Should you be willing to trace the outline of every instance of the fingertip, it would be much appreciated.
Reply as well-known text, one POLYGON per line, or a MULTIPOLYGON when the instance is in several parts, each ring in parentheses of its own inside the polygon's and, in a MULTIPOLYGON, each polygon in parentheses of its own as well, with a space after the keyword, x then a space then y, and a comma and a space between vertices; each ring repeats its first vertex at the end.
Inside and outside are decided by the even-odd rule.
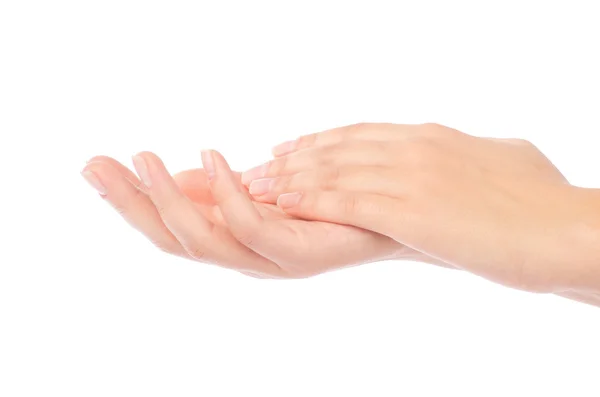
POLYGON ((118 184, 120 179, 125 178, 112 164, 96 159, 97 160, 91 161, 84 166, 80 173, 81 175, 88 183, 92 187, 102 196, 107 196, 110 190, 114 189, 115 184, 118 184))
POLYGON ((85 169, 81 171, 82 177, 87 181, 90 186, 96 190, 96 192, 102 196, 107 196, 107 189, 103 182, 99 178, 97 173, 94 172, 89 169, 85 169))
POLYGON ((114 171, 116 171, 112 165, 98 160, 88 162, 81 171, 81 174, 87 173, 91 173, 96 175, 100 175, 105 180, 108 176, 112 177, 115 175, 114 171))
POLYGON ((131 157, 134 158, 141 158, 145 160, 146 161, 152 161, 156 160, 160 161, 160 159, 157 155, 152 152, 148 151, 142 151, 136 153, 131 157))
POLYGON ((228 162, 225 158, 219 151, 215 150, 210 150, 211 157, 214 174, 213 177, 223 178, 224 177, 227 179, 237 183, 237 178, 232 171, 228 162))
POLYGON ((215 166, 228 171, 231 172, 230 166, 225 158, 219 151, 215 150, 211 150, 210 152, 211 152, 215 166))
MULTIPOLYGON (((239 182, 239 175, 234 174, 224 156, 219 152, 215 150, 209 150, 211 156, 213 176, 209 176, 210 180, 211 188, 214 194, 216 194, 220 196, 229 194, 234 191, 241 191, 241 185, 239 182)), ((210 172, 206 169, 207 174, 210 172)), ((204 156, 208 156, 207 152, 204 156)), ((205 164, 206 167, 209 164, 205 164)))
POLYGON ((117 161, 110 157, 102 155, 97 155, 87 160, 86 163, 87 164, 94 162, 113 161, 117 161))
POLYGON ((148 163, 147 158, 142 152, 133 156, 132 159, 133 165, 138 175, 146 187, 150 188, 152 185, 152 181, 148 167, 148 163))
POLYGON ((261 196, 269 193, 272 189, 275 182, 275 178, 265 178, 253 180, 250 184, 248 188, 249 192, 252 196, 261 196))
POLYGON ((141 152, 138 152, 131 156, 131 162, 136 173, 141 177, 139 174, 139 170, 138 168, 143 165, 143 166, 147 166, 148 162, 154 159, 150 156, 150 152, 144 151, 141 152))
POLYGON ((213 179, 215 175, 215 166, 213 152, 212 150, 202 150, 201 153, 201 157, 204 169, 207 176, 209 180, 213 179))

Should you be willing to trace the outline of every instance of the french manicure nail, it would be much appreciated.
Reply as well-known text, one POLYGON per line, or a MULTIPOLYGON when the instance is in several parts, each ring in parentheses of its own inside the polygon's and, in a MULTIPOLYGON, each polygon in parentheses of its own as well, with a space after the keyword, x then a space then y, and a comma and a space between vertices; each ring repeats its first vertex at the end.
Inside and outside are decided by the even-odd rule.
POLYGON ((211 151, 207 150, 202 150, 201 155, 203 166, 209 180, 213 178, 215 176, 216 172, 213 160, 213 155, 211 151))
POLYGON ((249 190, 250 194, 257 196, 263 195, 267 193, 271 190, 272 183, 274 182, 274 178, 266 178, 264 179, 259 179, 255 180, 250 183, 249 190))
POLYGON ((266 175, 268 164, 264 164, 257 167, 251 169, 247 171, 242 174, 242 183, 245 185, 249 185, 252 181, 257 179, 264 178, 266 175))
POLYGON ((84 178, 100 195, 104 196, 108 193, 105 187, 101 182, 97 175, 92 172, 88 170, 85 170, 81 172, 81 174, 84 178))
POLYGON ((151 180, 147 165, 145 160, 139 155, 135 155, 132 159, 133 159, 133 163, 137 173, 142 181, 147 187, 151 187, 151 180))
POLYGON ((297 144, 297 140, 293 140, 291 141, 287 141, 276 146, 272 149, 273 155, 277 156, 281 156, 289 153, 294 151, 296 148, 297 144))
POLYGON ((280 207, 284 209, 290 208, 297 205, 302 197, 302 193, 297 192, 295 193, 289 193, 283 194, 278 197, 277 204, 280 207))

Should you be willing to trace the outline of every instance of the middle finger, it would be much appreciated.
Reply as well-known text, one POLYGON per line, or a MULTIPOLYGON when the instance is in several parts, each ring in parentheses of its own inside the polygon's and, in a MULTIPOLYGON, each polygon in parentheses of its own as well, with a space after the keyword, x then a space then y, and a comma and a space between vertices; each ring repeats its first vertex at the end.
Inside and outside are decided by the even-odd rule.
POLYGON ((371 141, 348 141, 333 146, 317 147, 299 151, 286 156, 276 158, 264 164, 242 173, 242 184, 249 185, 254 179, 269 178, 311 170, 318 170, 323 167, 340 167, 349 165, 356 166, 385 166, 393 159, 393 154, 389 149, 389 144, 385 142, 371 141))

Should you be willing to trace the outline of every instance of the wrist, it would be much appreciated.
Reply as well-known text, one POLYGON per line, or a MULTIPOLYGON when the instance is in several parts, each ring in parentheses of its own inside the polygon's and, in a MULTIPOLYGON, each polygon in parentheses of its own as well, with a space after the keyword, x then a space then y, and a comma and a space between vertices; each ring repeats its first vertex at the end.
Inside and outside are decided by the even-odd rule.
POLYGON ((568 186, 566 190, 566 200, 560 196, 556 197, 556 202, 561 203, 555 211, 556 231, 550 232, 555 235, 554 248, 548 247, 550 252, 554 252, 556 264, 558 271, 557 283, 561 291, 577 291, 587 293, 600 293, 600 189, 593 189, 568 186))

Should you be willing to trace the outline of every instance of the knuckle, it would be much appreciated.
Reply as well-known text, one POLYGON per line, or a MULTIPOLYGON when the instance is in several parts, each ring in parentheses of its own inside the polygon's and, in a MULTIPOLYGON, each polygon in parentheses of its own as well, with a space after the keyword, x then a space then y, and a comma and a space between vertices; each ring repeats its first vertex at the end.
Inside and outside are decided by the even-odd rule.
POLYGON ((174 209, 175 209, 182 199, 182 197, 175 195, 176 196, 171 195, 167 196, 164 196, 159 199, 153 201, 156 209, 161 218, 168 219, 172 214, 174 209))
POLYGON ((295 176, 287 176, 285 177, 278 178, 274 181, 274 185, 272 190, 277 193, 284 193, 289 192, 290 188, 293 184, 293 180, 295 179, 295 176))
POLYGON ((314 185, 316 179, 313 177, 311 172, 303 171, 298 173, 282 177, 276 179, 271 190, 276 195, 295 192, 295 191, 304 190, 314 185))
POLYGON ((277 177, 273 179, 270 183, 270 185, 266 194, 273 195, 279 195, 288 192, 293 176, 280 176, 282 177, 277 177))
POLYGON ((348 132, 351 134, 363 132, 371 127, 372 123, 363 122, 359 122, 348 126, 348 132))
POLYGON ((272 160, 267 163, 267 173, 266 171, 267 176, 273 176, 277 175, 281 173, 285 170, 287 163, 287 156, 284 156, 279 158, 275 159, 272 160))
POLYGON ((445 127, 437 123, 431 122, 426 122, 428 123, 424 123, 420 126, 422 126, 424 130, 432 132, 437 132, 445 127))
POLYGON ((126 207, 119 203, 111 203, 113 208, 117 213, 123 217, 124 217, 127 215, 127 211, 126 207))
POLYGON ((171 196, 165 197, 158 201, 159 202, 154 202, 156 210, 162 219, 170 219, 176 217, 178 210, 181 206, 186 204, 187 197, 179 194, 176 194, 171 196))
POLYGON ((142 196, 147 196, 147 188, 144 183, 140 180, 136 180, 138 181, 132 181, 133 186, 134 184, 135 189, 134 198, 138 198, 142 196))
POLYGON ((314 133, 312 134, 304 135, 297 139, 297 147, 298 149, 302 149, 307 148, 313 146, 316 142, 318 138, 318 133, 314 133))
POLYGON ((337 153, 339 153, 339 144, 320 149, 316 156, 315 155, 317 168, 323 168, 332 165, 335 159, 337 153))
POLYGON ((340 167, 331 167, 325 174, 322 178, 320 185, 320 187, 326 190, 335 190, 338 185, 341 178, 342 171, 341 171, 340 167))
POLYGON ((145 200, 149 197, 148 196, 145 190, 145 186, 141 181, 134 183, 135 189, 134 187, 134 192, 132 193, 131 202, 135 203, 139 203, 141 200, 145 200))
POLYGON ((162 204, 160 205, 156 205, 156 209, 161 218, 168 216, 169 212, 170 205, 166 204, 162 204))
POLYGON ((359 138, 368 135, 369 131, 371 131, 376 124, 365 122, 359 122, 346 127, 344 133, 345 138, 359 138))
POLYGON ((343 212, 350 215, 358 213, 360 209, 361 205, 361 203, 359 199, 354 195, 347 195, 349 196, 343 198, 340 204, 340 208, 344 211, 343 212))
POLYGON ((239 242, 248 247, 252 247, 256 245, 256 243, 260 238, 260 232, 261 234, 260 228, 245 228, 234 233, 234 236, 239 242))
POLYGON ((188 250, 189 255, 195 260, 199 261, 203 261, 205 259, 206 255, 206 251, 204 247, 200 246, 194 246, 194 247, 188 250))
POLYGON ((341 142, 321 149, 318 154, 318 164, 321 166, 333 166, 339 164, 343 159, 345 154, 351 151, 356 147, 356 143, 352 141, 343 141, 341 142))
POLYGON ((425 123, 421 125, 423 131, 423 135, 431 137, 438 138, 446 137, 450 136, 450 137, 462 134, 461 132, 455 129, 436 123, 425 123))
POLYGON ((529 140, 518 138, 512 138, 507 140, 509 141, 509 142, 518 146, 530 148, 535 148, 535 145, 531 142, 529 140))

